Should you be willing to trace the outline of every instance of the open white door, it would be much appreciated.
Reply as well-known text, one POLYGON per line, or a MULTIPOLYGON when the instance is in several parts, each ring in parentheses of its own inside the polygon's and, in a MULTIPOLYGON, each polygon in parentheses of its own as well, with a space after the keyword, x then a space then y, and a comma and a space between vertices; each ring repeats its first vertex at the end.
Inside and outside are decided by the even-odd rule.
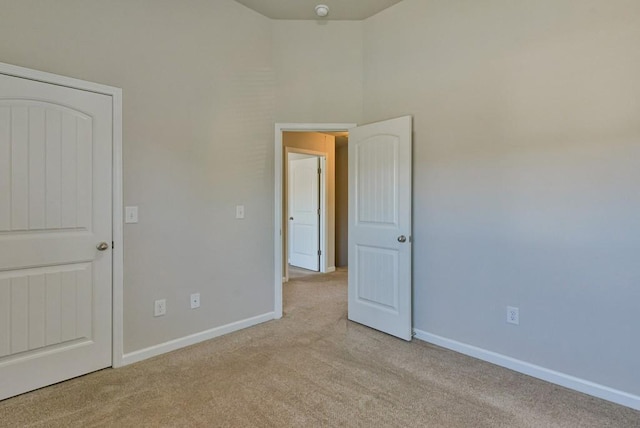
POLYGON ((349 252, 348 319, 406 340, 411 340, 412 335, 411 236, 411 184, 412 118, 408 116, 353 128, 349 132, 349 252))
POLYGON ((0 400, 5 398, 110 366, 112 351, 112 170, 113 100, 111 96, 0 74, 0 400))
POLYGON ((319 188, 319 158, 314 156, 301 159, 289 159, 289 209, 289 263, 294 266, 314 271, 319 271, 319 237, 320 233, 319 188))

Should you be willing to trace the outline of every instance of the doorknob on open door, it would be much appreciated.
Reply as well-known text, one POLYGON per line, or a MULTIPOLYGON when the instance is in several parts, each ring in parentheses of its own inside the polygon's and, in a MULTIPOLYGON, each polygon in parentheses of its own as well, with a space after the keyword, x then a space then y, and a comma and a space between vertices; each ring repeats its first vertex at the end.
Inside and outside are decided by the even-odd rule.
POLYGON ((95 247, 100 251, 104 251, 108 249, 109 248, 109 244, 106 242, 101 242, 95 247))
POLYGON ((397 238, 398 242, 402 243, 406 242, 407 238, 405 237, 407 236, 401 235, 397 238))
POLYGON ((292 217, 290 217, 289 220, 294 220, 294 218, 292 217))

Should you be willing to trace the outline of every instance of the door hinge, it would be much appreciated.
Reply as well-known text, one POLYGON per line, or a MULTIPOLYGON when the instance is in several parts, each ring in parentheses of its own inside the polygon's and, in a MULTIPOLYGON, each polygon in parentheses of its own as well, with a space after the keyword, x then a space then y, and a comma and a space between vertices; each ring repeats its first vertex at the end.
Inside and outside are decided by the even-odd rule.
POLYGON ((113 240, 111 245, 113 249, 114 247, 115 249, 114 242, 114 241, 113 240))
POLYGON ((320 215, 320 209, 319 207, 317 211, 318 215, 319 217, 320 215))
POLYGON ((321 172, 321 168, 318 168, 318 173, 320 176, 321 172))
POLYGON ((318 250, 318 256, 322 255, 321 254, 321 250, 318 250))

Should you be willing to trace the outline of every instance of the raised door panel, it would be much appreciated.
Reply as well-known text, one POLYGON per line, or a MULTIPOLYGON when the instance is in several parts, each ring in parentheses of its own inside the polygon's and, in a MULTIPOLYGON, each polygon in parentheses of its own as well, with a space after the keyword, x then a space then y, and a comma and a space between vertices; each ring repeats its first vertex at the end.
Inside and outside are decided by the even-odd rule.
POLYGON ((71 341, 79 342, 92 340, 92 319, 90 310, 92 302, 92 281, 91 264, 84 263, 75 265, 28 269, 10 272, 0 272, 0 296, 3 302, 2 307, 4 322, 0 322, 0 358, 71 341))
POLYGON ((377 135, 357 144, 356 155, 357 174, 356 179, 357 204, 355 208, 357 212, 356 217, 358 224, 373 227, 397 227, 398 219, 398 196, 397 192, 398 182, 398 137, 390 135, 377 135))
POLYGON ((356 295, 359 302, 379 309, 397 314, 398 312, 398 251, 391 249, 380 248, 361 245, 357 245, 356 250, 356 282, 357 290, 356 295))
POLYGON ((0 101, 0 163, 2 183, 0 192, 0 232, 43 231, 76 229, 88 230, 91 224, 92 152, 91 140, 92 118, 82 113, 50 103, 6 99, 0 101))

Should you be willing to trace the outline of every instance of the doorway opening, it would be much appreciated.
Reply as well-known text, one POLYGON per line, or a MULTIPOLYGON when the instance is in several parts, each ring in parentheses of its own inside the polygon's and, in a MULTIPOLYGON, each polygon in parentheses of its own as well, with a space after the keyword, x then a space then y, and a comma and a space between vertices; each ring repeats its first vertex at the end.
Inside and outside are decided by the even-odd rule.
MULTIPOLYGON (((336 211, 336 139, 346 148, 346 138, 349 129, 357 125, 352 123, 322 124, 275 124, 275 219, 274 234, 275 258, 274 269, 275 295, 274 310, 276 319, 282 317, 282 283, 288 280, 289 260, 291 254, 288 250, 291 223, 297 218, 288 211, 289 195, 287 183, 289 179, 289 153, 294 153, 313 156, 320 160, 319 218, 319 262, 318 271, 326 273, 335 271, 337 263, 345 260, 346 247, 338 249, 342 244, 346 245, 346 236, 336 235, 336 229, 340 228, 339 233, 346 234, 346 227, 347 211, 346 205, 340 210, 336 211), (311 141, 315 139, 318 144, 314 146, 311 141), (289 220, 292 216, 294 220, 289 220)), ((347 188, 346 178, 342 184, 347 188)))
POLYGON ((408 341, 412 338, 412 239, 411 235, 412 217, 412 199, 411 195, 412 173, 412 116, 404 116, 359 126, 335 124, 276 124, 275 153, 275 240, 275 286, 274 319, 282 318, 282 286, 283 262, 286 256, 283 252, 283 193, 283 140, 288 131, 313 131, 323 133, 348 131, 351 140, 348 145, 348 253, 350 259, 347 284, 348 292, 348 319, 408 341))

